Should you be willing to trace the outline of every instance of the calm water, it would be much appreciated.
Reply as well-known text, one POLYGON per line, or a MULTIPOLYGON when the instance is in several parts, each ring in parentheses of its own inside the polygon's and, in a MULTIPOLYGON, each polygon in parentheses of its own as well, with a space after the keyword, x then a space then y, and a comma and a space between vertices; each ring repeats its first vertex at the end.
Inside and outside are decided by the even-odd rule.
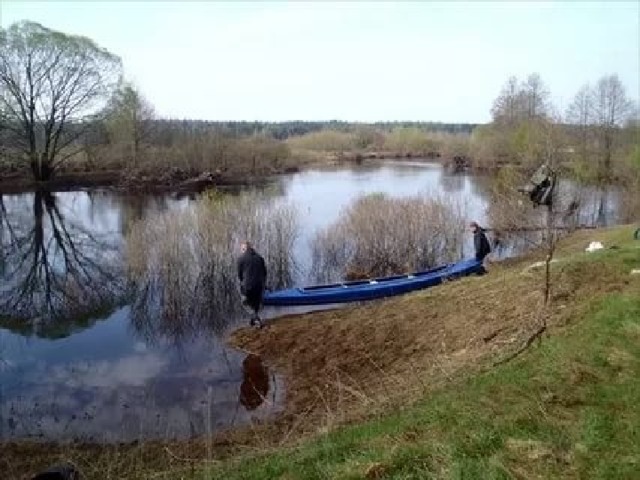
MULTIPOLYGON (((79 192, 44 195, 29 194, 0 197, 0 236, 2 243, 0 266, 0 439, 31 438, 70 440, 116 441, 143 438, 184 438, 251 422, 278 413, 286 393, 284 383, 256 357, 224 346, 224 335, 243 320, 235 315, 213 318, 196 318, 178 323, 152 316, 137 317, 132 311, 131 284, 122 272, 123 239, 133 221, 170 209, 189 209, 194 199, 165 196, 130 196, 106 192, 79 192), (10 315, 24 317, 36 305, 45 305, 56 319, 34 317, 30 323, 10 321, 10 315)), ((302 285, 311 279, 309 241, 319 229, 328 226, 356 197, 369 192, 384 192, 395 197, 422 193, 446 194, 465 202, 470 219, 485 220, 487 179, 447 174, 437 165, 414 163, 383 163, 371 166, 348 169, 310 171, 281 177, 263 194, 273 202, 293 202, 300 212, 301 230, 293 251, 300 267, 294 281, 302 285)), ((615 201, 592 192, 580 210, 581 223, 615 223, 615 201)), ((291 311, 267 310, 264 315, 271 318, 291 311)))

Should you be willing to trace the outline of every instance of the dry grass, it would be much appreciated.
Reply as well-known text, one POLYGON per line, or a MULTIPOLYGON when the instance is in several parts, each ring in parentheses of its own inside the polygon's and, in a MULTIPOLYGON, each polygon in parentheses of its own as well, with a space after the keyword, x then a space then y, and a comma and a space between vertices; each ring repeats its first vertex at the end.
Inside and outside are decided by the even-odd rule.
POLYGON ((126 239, 126 258, 129 276, 137 293, 132 309, 134 321, 141 331, 168 331, 178 334, 194 322, 204 325, 214 325, 219 331, 225 326, 230 314, 241 312, 236 266, 236 252, 241 241, 249 240, 264 254, 267 265, 269 287, 279 288, 290 284, 295 268, 292 250, 298 231, 297 210, 289 204, 271 205, 257 194, 248 193, 238 196, 219 196, 214 194, 200 199, 194 208, 160 213, 133 225, 126 239), (145 325, 154 325, 146 330, 145 325))
POLYGON ((297 151, 302 150, 332 152, 336 152, 356 150, 359 147, 358 142, 358 138, 356 134, 352 133, 336 131, 336 130, 325 129, 320 131, 312 132, 300 136, 292 137, 287 140, 287 144, 293 149, 297 151))
POLYGON ((317 234, 312 242, 313 268, 318 282, 334 281, 340 278, 380 276, 421 270, 457 259, 461 257, 466 216, 462 205, 445 197, 422 195, 405 198, 394 198, 379 194, 371 194, 360 198, 343 211, 336 222, 317 234))
MULTIPOLYGON (((238 330, 231 338, 232 345, 262 356, 269 363, 286 374, 288 381, 287 412, 292 413, 309 412, 307 417, 327 418, 327 412, 339 412, 340 420, 356 418, 364 412, 371 412, 376 405, 384 408, 423 393, 438 383, 454 378, 461 372, 469 373, 486 360, 494 360, 519 347, 538 326, 543 303, 544 269, 529 269, 525 267, 542 258, 533 253, 519 260, 492 266, 490 275, 465 279, 419 293, 344 309, 311 314, 274 321, 266 331, 238 330)), ((602 266, 597 280, 587 275, 582 265, 559 261, 552 268, 552 309, 549 326, 552 330, 567 323, 583 307, 579 300, 620 290, 628 282, 617 269, 602 266)), ((592 238, 601 238, 607 246, 629 236, 631 228, 621 230, 583 231, 560 243, 558 253, 564 256, 579 254, 592 238)))

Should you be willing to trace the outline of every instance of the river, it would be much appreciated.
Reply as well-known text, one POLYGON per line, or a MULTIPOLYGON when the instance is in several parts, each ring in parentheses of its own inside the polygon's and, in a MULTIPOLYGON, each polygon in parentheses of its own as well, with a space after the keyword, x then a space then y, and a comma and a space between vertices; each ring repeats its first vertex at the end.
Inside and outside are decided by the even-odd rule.
MULTIPOLYGON (((125 237, 134 222, 165 211, 191 209, 195 198, 170 196, 136 196, 97 190, 44 194, 0 195, 0 237, 2 241, 0 268, 0 440, 29 438, 55 441, 78 440, 104 442, 191 437, 265 419, 281 410, 287 392, 283 379, 263 365, 260 359, 224 345, 224 335, 244 321, 236 315, 214 319, 204 318, 182 324, 164 322, 152 316, 141 320, 132 315, 132 289, 121 268, 125 237), (35 305, 56 305, 72 297, 77 305, 54 319, 29 313, 35 305)), ((383 192, 391 196, 443 194, 464 203, 469 219, 486 222, 488 178, 448 173, 436 164, 413 162, 382 162, 361 167, 312 170, 274 178, 262 193, 268 202, 293 204, 300 214, 300 233, 293 248, 298 267, 293 283, 304 284, 311 280, 310 241, 317 231, 332 223, 353 200, 366 193, 383 192)), ((581 206, 580 223, 608 224, 617 222, 615 196, 603 197, 595 190, 581 206)), ((267 318, 292 311, 268 311, 267 318)))

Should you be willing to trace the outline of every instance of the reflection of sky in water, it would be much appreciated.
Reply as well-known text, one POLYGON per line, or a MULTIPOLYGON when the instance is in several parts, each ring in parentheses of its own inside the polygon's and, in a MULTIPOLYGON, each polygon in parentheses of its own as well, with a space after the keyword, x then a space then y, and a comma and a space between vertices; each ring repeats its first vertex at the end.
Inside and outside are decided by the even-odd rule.
MULTIPOLYGON (((270 374, 267 400, 254 410, 246 410, 239 400, 243 382, 243 365, 246 355, 225 347, 205 321, 194 321, 190 331, 178 338, 167 325, 160 326, 156 318, 142 328, 132 322, 129 307, 119 309, 102 319, 61 328, 60 338, 53 340, 53 333, 27 337, 0 329, 0 439, 32 436, 56 439, 91 438, 98 440, 129 440, 141 437, 184 437, 248 422, 253 417, 263 418, 281 407, 284 395, 282 382, 270 374)), ((280 195, 275 201, 290 201, 299 208, 301 233, 294 251, 303 272, 297 283, 307 283, 304 269, 309 267, 310 240, 318 230, 334 222, 342 210, 361 194, 380 192, 393 196, 421 194, 444 194, 464 202, 468 218, 485 223, 486 179, 447 174, 438 165, 413 163, 387 164, 351 169, 315 170, 279 177, 280 195)), ((57 204, 68 221, 121 248, 121 237, 132 221, 163 210, 189 208, 190 200, 163 196, 135 196, 104 192, 70 192, 56 194, 57 204)), ((33 194, 2 197, 8 212, 19 224, 32 222, 33 194)), ((593 223, 598 215, 600 199, 596 192, 585 189, 580 221, 593 223)), ((304 310, 298 308, 285 310, 267 309, 264 313, 266 318, 304 310)), ((616 200, 613 195, 604 202, 605 217, 609 217, 616 200)))
POLYGON ((182 344, 179 348, 169 344, 146 345, 132 334, 128 320, 128 308, 123 308, 86 330, 66 338, 52 341, 35 337, 22 337, 0 329, 0 347, 2 366, 0 371, 1 399, 0 438, 7 438, 43 435, 48 438, 86 438, 98 441, 111 440, 130 440, 142 437, 185 437, 245 423, 252 418, 262 418, 276 411, 282 403, 284 391, 279 379, 269 374, 269 391, 264 402, 255 410, 247 411, 239 402, 240 389, 244 379, 242 364, 246 354, 223 347, 222 341, 204 332, 199 338, 182 344))

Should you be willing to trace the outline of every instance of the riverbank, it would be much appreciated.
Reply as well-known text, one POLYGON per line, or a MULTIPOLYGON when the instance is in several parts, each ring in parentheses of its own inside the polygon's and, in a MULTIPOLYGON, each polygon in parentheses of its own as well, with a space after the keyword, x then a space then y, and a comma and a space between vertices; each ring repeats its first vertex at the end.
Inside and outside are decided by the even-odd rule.
POLYGON ((131 193, 149 194, 172 193, 198 193, 210 187, 241 186, 258 184, 271 177, 283 174, 295 173, 313 168, 324 168, 345 165, 359 165, 365 162, 384 160, 405 160, 448 163, 437 154, 427 157, 409 153, 389 152, 327 152, 302 151, 296 152, 295 161, 290 160, 278 167, 260 168, 253 171, 195 171, 184 168, 174 167, 152 171, 148 169, 115 169, 88 171, 73 169, 60 173, 47 182, 36 182, 29 171, 15 172, 5 172, 0 179, 0 194, 18 194, 40 190, 59 192, 98 188, 104 188, 131 193))
POLYGON ((269 478, 311 479, 332 478, 592 478, 602 475, 618 478, 632 478, 640 463, 637 435, 640 362, 640 276, 629 273, 640 266, 640 250, 630 227, 577 233, 561 243, 553 270, 554 291, 547 335, 510 363, 494 366, 525 343, 538 324, 541 271, 527 268, 536 255, 494 267, 489 277, 467 279, 441 288, 347 312, 328 313, 275 323, 265 335, 247 331, 236 332, 234 342, 258 353, 289 375, 291 403, 296 411, 306 404, 307 420, 317 411, 319 436, 293 448, 279 449, 210 468, 213 478, 258 478, 268 472, 269 478), (612 248, 595 254, 584 254, 584 246, 595 239, 612 248))
POLYGON ((300 168, 288 166, 281 169, 272 169, 259 175, 251 174, 240 175, 205 172, 194 174, 178 168, 169 169, 156 175, 142 172, 124 172, 116 170, 89 172, 75 172, 61 174, 46 182, 37 182, 27 175, 17 175, 9 176, 0 180, 0 194, 17 194, 40 190, 59 192, 98 188, 104 188, 131 193, 149 194, 172 193, 198 193, 210 187, 251 185, 258 183, 271 176, 286 173, 292 173, 299 172, 300 168))
POLYGON ((287 380, 287 399, 283 415, 271 422, 208 439, 185 442, 153 442, 122 445, 50 445, 19 443, 0 445, 0 467, 14 479, 61 459, 75 462, 89 478, 201 478, 208 468, 211 478, 383 478, 481 476, 487 471, 499 476, 546 478, 563 476, 592 477, 608 468, 618 470, 620 479, 640 462, 640 452, 635 451, 638 417, 637 404, 640 400, 637 332, 640 328, 639 277, 628 273, 640 265, 640 252, 631 227, 579 232, 561 242, 553 269, 553 302, 548 321, 548 335, 515 360, 502 366, 493 366, 523 345, 538 326, 542 271, 526 267, 542 258, 539 253, 491 267, 489 276, 464 279, 428 291, 356 307, 277 320, 264 331, 241 329, 229 338, 233 345, 260 355, 287 380), (592 239, 614 248, 586 255, 584 248, 592 239))

